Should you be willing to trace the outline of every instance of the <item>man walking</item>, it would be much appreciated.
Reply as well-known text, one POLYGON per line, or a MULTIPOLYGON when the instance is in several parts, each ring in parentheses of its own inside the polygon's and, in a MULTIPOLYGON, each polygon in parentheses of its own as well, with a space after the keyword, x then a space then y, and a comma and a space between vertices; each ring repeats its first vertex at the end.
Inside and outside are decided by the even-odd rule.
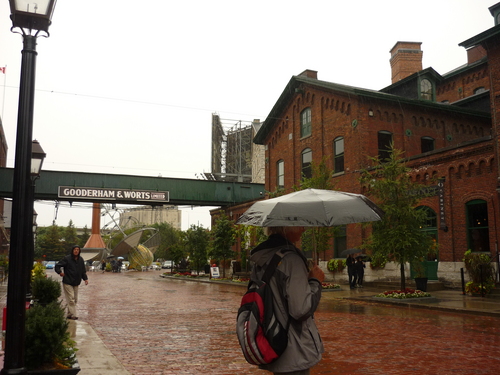
POLYGON ((83 259, 80 255, 80 247, 76 245, 72 247, 71 254, 66 256, 55 265, 55 272, 58 273, 62 278, 63 288, 68 309, 68 313, 67 318, 74 320, 78 319, 76 312, 76 306, 78 298, 78 289, 82 279, 88 286, 88 277, 87 277, 85 264, 83 259))

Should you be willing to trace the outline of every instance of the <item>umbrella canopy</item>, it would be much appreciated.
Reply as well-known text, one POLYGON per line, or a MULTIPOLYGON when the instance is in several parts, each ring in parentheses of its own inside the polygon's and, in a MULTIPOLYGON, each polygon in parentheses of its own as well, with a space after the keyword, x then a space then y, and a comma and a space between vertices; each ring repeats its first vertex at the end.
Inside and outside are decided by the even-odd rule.
POLYGON ((340 256, 343 257, 345 257, 351 254, 361 253, 362 251, 362 250, 355 248, 350 248, 352 249, 347 249, 341 252, 340 256))
POLYGON ((275 198, 256 202, 238 219, 237 224, 271 227, 288 226, 323 227, 335 226, 353 223, 376 221, 381 220, 384 212, 364 195, 331 190, 313 189, 306 189, 275 198))

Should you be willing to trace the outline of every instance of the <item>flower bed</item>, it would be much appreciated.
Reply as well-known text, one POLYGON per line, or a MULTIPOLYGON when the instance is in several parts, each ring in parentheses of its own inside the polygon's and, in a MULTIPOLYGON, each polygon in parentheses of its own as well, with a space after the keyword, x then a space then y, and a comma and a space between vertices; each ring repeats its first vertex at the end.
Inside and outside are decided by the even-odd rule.
POLYGON ((375 296, 376 297, 383 298, 406 299, 412 298, 416 298, 431 297, 430 293, 419 291, 421 290, 416 290, 409 288, 402 290, 386 291, 375 296))
POLYGON ((340 285, 338 284, 326 283, 322 283, 322 289, 340 289, 340 285))
POLYGON ((248 278, 238 278, 236 279, 232 279, 233 282, 237 282, 241 283, 244 282, 248 282, 251 280, 248 278))

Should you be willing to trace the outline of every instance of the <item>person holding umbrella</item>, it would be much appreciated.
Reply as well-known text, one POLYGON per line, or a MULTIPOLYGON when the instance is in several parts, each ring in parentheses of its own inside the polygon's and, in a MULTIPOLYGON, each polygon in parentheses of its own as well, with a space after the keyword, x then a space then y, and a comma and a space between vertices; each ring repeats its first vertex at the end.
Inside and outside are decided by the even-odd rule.
POLYGON ((293 244, 299 240, 305 228, 292 226, 288 227, 272 227, 266 228, 268 239, 253 249, 249 260, 253 263, 251 280, 261 280, 266 268, 274 254, 281 249, 285 248, 289 249, 278 266, 271 280, 270 285, 274 295, 279 297, 274 302, 274 307, 279 321, 286 327, 289 322, 288 343, 283 354, 274 362, 260 367, 276 374, 283 374, 306 375, 310 374, 310 369, 320 361, 324 350, 320 336, 314 320, 314 313, 320 301, 324 274, 322 270, 315 264, 308 270, 307 260, 301 251, 293 244))
POLYGON ((360 288, 362 288, 363 287, 364 269, 366 267, 361 256, 356 257, 356 262, 354 266, 355 270, 356 280, 355 285, 360 288))
POLYGON ((353 254, 348 254, 347 258, 346 259, 346 264, 348 272, 348 274, 350 289, 354 289, 356 284, 355 260, 353 254))
POLYGON ((285 248, 290 249, 279 264, 269 284, 275 296, 280 296, 274 302, 274 309, 281 324, 290 323, 288 335, 288 345, 284 352, 276 361, 260 367, 276 374, 309 375, 311 368, 320 361, 324 349, 314 319, 314 313, 320 301, 324 272, 319 268, 314 235, 313 236, 313 266, 309 270, 306 258, 300 250, 295 247, 294 243, 299 240, 305 227, 329 227, 361 222, 380 221, 384 212, 363 195, 330 190, 310 188, 273 198, 261 200, 255 203, 237 220, 237 224, 267 227, 268 239, 252 250, 250 260, 253 264, 251 278, 253 282, 261 280, 267 266, 275 253, 285 248))

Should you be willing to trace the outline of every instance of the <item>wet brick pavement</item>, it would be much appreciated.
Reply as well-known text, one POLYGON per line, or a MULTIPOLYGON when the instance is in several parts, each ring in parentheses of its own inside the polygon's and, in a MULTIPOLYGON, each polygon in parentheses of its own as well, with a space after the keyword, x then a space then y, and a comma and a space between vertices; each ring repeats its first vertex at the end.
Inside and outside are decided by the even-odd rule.
MULTIPOLYGON (((78 308, 80 320, 88 322, 110 350, 131 374, 211 374, 224 375, 247 374, 270 374, 246 363, 239 348, 235 334, 235 316, 244 288, 240 286, 217 283, 203 283, 160 277, 161 271, 119 273, 89 273, 89 286, 82 286, 78 308)), ((373 302, 342 299, 339 292, 324 292, 316 318, 325 346, 323 360, 310 372, 314 375, 335 374, 499 374, 500 318, 494 317, 382 304, 373 302)), ((80 375, 86 375, 83 369, 80 375)))

